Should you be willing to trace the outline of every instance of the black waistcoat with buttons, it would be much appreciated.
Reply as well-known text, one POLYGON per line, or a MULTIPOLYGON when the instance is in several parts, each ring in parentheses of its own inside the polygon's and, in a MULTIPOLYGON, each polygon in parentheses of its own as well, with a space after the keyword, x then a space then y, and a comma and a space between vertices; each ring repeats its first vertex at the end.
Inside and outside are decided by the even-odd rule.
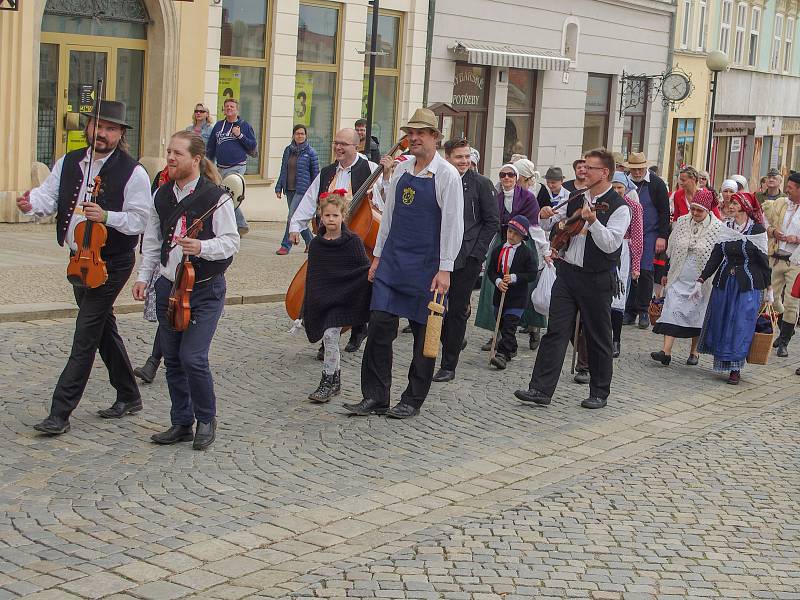
MULTIPOLYGON (((161 252, 161 264, 166 266, 169 252, 169 248, 180 217, 177 216, 170 221, 170 217, 175 214, 178 202, 174 192, 174 184, 170 183, 159 187, 154 198, 155 209, 159 217, 162 241, 161 252)), ((201 176, 193 192, 181 200, 182 203, 190 202, 189 208, 185 211, 187 227, 218 203, 227 192, 206 178, 201 176)), ((203 259, 198 256, 190 256, 190 260, 195 270, 195 280, 199 282, 224 272, 233 261, 233 257, 212 261, 203 259)), ((195 237, 200 240, 207 240, 215 237, 213 226, 213 216, 209 216, 204 220, 202 229, 195 237)))
MULTIPOLYGON (((76 207, 83 199, 78 197, 84 176, 79 163, 85 158, 87 150, 84 148, 67 153, 64 158, 60 180, 57 216, 57 242, 63 247, 69 224, 76 207)), ((122 211, 125 187, 138 163, 129 155, 118 147, 105 162, 98 173, 101 179, 100 193, 97 202, 104 210, 118 212, 122 211)), ((126 235, 111 227, 107 227, 108 237, 101 253, 102 258, 132 251, 136 247, 139 235, 126 235)), ((80 245, 80 239, 75 241, 80 245)))
MULTIPOLYGON (((583 260, 583 270, 591 272, 599 272, 610 271, 618 267, 621 254, 621 245, 615 252, 607 253, 598 248, 592 238, 592 233, 587 232, 583 260)), ((594 200, 605 202, 609 205, 607 210, 597 212, 597 219, 602 225, 606 226, 612 214, 617 210, 629 210, 627 203, 611 188, 606 194, 594 200)), ((571 215, 584 204, 584 195, 580 194, 569 202, 567 208, 567 214, 571 215)))
MULTIPOLYGON (((351 169, 351 186, 353 195, 357 192, 370 176, 372 172, 368 162, 360 156, 351 169)), ((338 162, 335 162, 323 168, 320 172, 320 180, 319 195, 328 191, 329 186, 336 176, 338 162)))

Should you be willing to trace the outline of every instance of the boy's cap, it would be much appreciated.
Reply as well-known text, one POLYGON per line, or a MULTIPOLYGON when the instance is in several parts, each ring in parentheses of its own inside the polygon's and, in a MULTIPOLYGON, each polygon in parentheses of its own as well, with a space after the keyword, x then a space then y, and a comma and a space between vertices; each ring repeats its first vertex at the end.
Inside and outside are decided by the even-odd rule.
POLYGON ((513 229, 523 237, 523 238, 527 238, 529 233, 530 223, 528 219, 523 215, 519 215, 512 217, 508 224, 508 227, 513 229))

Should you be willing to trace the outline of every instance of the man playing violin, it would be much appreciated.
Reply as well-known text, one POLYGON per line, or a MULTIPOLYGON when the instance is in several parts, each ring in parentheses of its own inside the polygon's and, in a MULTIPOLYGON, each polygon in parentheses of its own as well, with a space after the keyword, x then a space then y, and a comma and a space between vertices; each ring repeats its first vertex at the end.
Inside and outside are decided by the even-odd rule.
MULTIPOLYGON (((289 240, 295 245, 299 243, 300 232, 308 228, 310 219, 315 218, 321 194, 338 189, 347 189, 350 196, 361 188, 370 176, 380 166, 358 153, 360 138, 355 129, 345 128, 335 132, 333 150, 336 161, 322 168, 306 192, 291 219, 289 230, 289 240)), ((367 326, 355 326, 352 330, 350 339, 344 349, 348 352, 354 352, 358 350, 367 334, 367 326)), ((373 189, 372 204, 379 210, 384 209, 381 195, 377 192, 381 186, 376 184, 373 189)), ((389 173, 385 168, 384 173, 384 181, 388 181, 389 173)))
POLYGON ((612 188, 611 181, 615 168, 614 157, 605 149, 596 149, 585 154, 586 192, 570 195, 570 201, 556 210, 552 207, 543 207, 538 218, 544 230, 552 229, 569 216, 579 214, 584 223, 555 261, 558 275, 552 290, 547 334, 542 338, 528 389, 514 392, 517 399, 542 405, 549 404, 558 382, 568 344, 574 330, 576 315, 579 310, 588 346, 590 381, 590 395, 580 404, 585 408, 595 409, 606 407, 612 376, 612 334, 610 306, 618 285, 616 271, 620 258, 623 239, 631 218, 630 210, 625 202, 612 188))
POLYGON ((191 132, 181 131, 173 134, 167 149, 167 160, 171 184, 162 185, 156 193, 142 246, 142 259, 132 297, 143 302, 145 298, 147 284, 156 268, 161 274, 155 285, 160 340, 166 368, 166 376, 171 402, 171 426, 167 431, 153 435, 150 439, 159 445, 191 441, 196 450, 208 448, 215 441, 216 425, 216 397, 208 360, 209 348, 224 306, 226 291, 225 273, 240 245, 233 204, 227 191, 220 187, 219 173, 206 157, 203 139, 191 132), (190 295, 191 319, 186 331, 177 332, 167 317, 167 308, 178 268, 185 256, 189 257, 195 273, 195 281, 190 295), (187 234, 197 220, 216 207, 215 211, 205 219, 199 232, 187 234))
POLYGON ((114 302, 130 276, 135 262, 134 250, 147 222, 151 202, 149 177, 144 169, 126 152, 125 131, 131 127, 126 122, 126 108, 122 102, 102 101, 97 120, 93 114, 87 122, 84 133, 88 143, 94 146, 93 156, 84 148, 70 152, 56 162, 51 173, 42 185, 27 192, 17 199, 17 206, 23 214, 40 217, 55 214, 57 243, 68 246, 72 255, 78 251, 74 233, 78 223, 86 220, 105 224, 108 236, 99 256, 105 261, 108 278, 100 287, 73 287, 78 309, 70 356, 53 393, 49 416, 33 428, 49 435, 61 435, 70 429, 69 417, 81 401, 98 350, 109 373, 109 381, 116 391, 116 400, 110 408, 99 410, 102 418, 118 418, 142 410, 142 401, 123 341, 118 332, 113 309, 114 302), (100 190, 95 203, 89 200, 96 176, 100 176, 100 190))

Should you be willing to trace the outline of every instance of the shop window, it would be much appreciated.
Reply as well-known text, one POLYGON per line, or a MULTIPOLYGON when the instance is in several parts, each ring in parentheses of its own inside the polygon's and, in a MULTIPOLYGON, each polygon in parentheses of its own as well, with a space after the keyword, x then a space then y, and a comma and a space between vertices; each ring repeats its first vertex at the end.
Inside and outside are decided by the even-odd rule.
POLYGON ((264 128, 267 61, 267 39, 269 6, 267 0, 222 0, 221 56, 219 69, 217 119, 224 119, 223 106, 225 98, 236 98, 239 102, 239 109, 241 118, 251 124, 255 132, 259 150, 258 157, 248 157, 246 174, 256 175, 261 172, 260 156, 264 154, 263 150, 265 143, 264 128))
MULTIPOLYGON (((378 22, 378 31, 377 50, 380 54, 376 58, 375 93, 373 107, 372 135, 378 138, 381 151, 388 151, 396 142, 396 120, 398 91, 400 78, 402 17, 399 13, 380 11, 378 22)), ((362 116, 366 118, 366 104, 369 81, 369 55, 365 54, 362 116)), ((368 52, 371 48, 372 16, 371 11, 368 15, 366 43, 365 47, 368 52)))
POLYGON ((451 130, 446 134, 446 139, 467 139, 473 147, 477 148, 481 154, 483 160, 486 131, 486 124, 488 109, 488 80, 490 71, 488 67, 457 63, 455 67, 453 94, 451 106, 460 114, 453 117, 451 130))
POLYGON ((530 157, 534 114, 536 75, 535 71, 520 69, 510 68, 508 72, 508 90, 503 159, 504 164, 509 162, 513 154, 521 154, 530 157))
POLYGON ((696 126, 696 119, 674 119, 675 126, 673 154, 673 162, 669 176, 671 181, 675 174, 679 172, 684 166, 695 164, 695 146, 696 138, 695 134, 696 126))
POLYGON ((339 64, 340 12, 336 5, 324 3, 303 3, 299 7, 297 66, 295 89, 295 123, 301 123, 307 126, 309 143, 317 150, 321 166, 332 161, 332 144, 336 110, 337 84, 339 64))
POLYGON ((588 77, 582 148, 584 152, 599 147, 605 147, 607 144, 609 124, 611 85, 612 79, 611 75, 594 74, 590 73, 588 77))

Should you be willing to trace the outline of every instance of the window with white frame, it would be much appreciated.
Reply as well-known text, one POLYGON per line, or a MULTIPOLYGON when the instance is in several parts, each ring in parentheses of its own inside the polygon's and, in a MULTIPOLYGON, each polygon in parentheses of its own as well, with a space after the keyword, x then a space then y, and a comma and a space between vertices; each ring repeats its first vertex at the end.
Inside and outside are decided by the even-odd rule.
POLYGON ((793 39, 795 24, 795 19, 790 17, 786 21, 786 29, 784 47, 784 62, 783 71, 790 71, 792 62, 793 43, 793 39))
POLYGON ((683 0, 682 22, 681 37, 681 48, 686 48, 689 46, 689 42, 691 30, 691 0, 683 0))
POLYGON ((751 20, 748 55, 748 66, 756 66, 758 55, 759 38, 760 34, 761 18, 761 11, 760 7, 752 7, 751 20))
POLYGON ((707 4, 706 0, 701 0, 698 5, 698 40, 697 49, 700 51, 706 51, 706 26, 707 4))
POLYGON ((733 60, 734 64, 742 64, 744 56, 745 32, 747 17, 748 7, 746 3, 738 3, 737 8, 734 39, 734 53, 733 60))
POLYGON ((727 55, 729 53, 730 33, 732 20, 733 2, 730 0, 723 0, 721 15, 722 16, 718 50, 719 50, 727 55))
POLYGON ((783 39, 783 28, 784 18, 782 14, 776 14, 775 19, 775 23, 773 33, 773 40, 770 66, 770 70, 778 70, 780 67, 780 62, 783 39))

